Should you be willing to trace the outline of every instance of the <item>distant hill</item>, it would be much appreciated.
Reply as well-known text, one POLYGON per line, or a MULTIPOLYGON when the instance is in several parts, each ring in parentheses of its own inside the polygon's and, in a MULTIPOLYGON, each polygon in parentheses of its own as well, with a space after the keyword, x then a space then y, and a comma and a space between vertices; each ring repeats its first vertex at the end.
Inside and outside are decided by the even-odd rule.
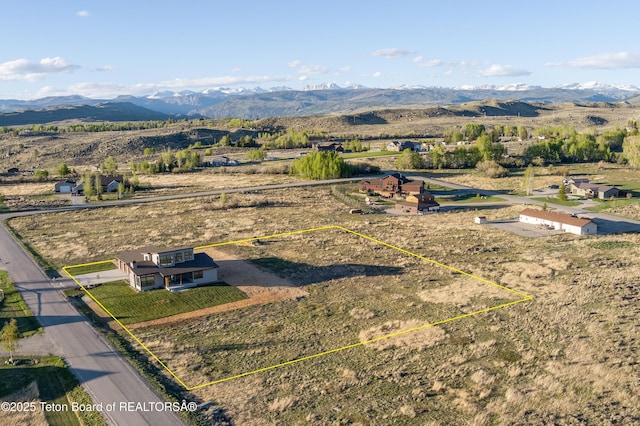
POLYGON ((554 89, 506 90, 477 89, 473 90, 459 90, 440 88, 406 90, 390 89, 379 89, 296 91, 276 92, 245 95, 228 98, 209 107, 196 111, 203 116, 214 118, 234 117, 255 118, 287 116, 320 115, 338 113, 346 113, 381 108, 427 106, 439 105, 443 106, 483 100, 516 101, 539 103, 588 102, 619 102, 619 99, 589 90, 554 89))
POLYGON ((170 115, 140 107, 129 102, 107 102, 95 105, 55 106, 37 110, 25 110, 0 114, 0 126, 13 126, 35 124, 41 124, 69 120, 76 120, 96 122, 109 121, 141 121, 166 120, 171 117, 170 115))
MULTIPOLYGON (((51 97, 33 100, 0 100, 0 111, 5 112, 0 118, 0 125, 36 124, 71 119, 81 120, 118 121, 152 120, 173 117, 197 117, 218 118, 237 117, 251 119, 291 116, 295 117, 334 114, 350 114, 386 108, 452 106, 470 102, 491 100, 498 103, 513 102, 544 104, 599 102, 638 104, 640 89, 632 86, 615 86, 590 82, 582 84, 573 84, 550 88, 520 84, 496 86, 445 88, 416 86, 403 86, 391 89, 366 88, 358 85, 342 88, 332 83, 306 87, 302 90, 294 90, 286 87, 245 89, 215 88, 202 91, 158 92, 145 96, 120 96, 113 100, 100 100, 74 96, 51 97)), ((488 115, 505 113, 488 105, 481 114, 488 115)), ((517 113, 523 115, 528 113, 524 110, 517 113)))

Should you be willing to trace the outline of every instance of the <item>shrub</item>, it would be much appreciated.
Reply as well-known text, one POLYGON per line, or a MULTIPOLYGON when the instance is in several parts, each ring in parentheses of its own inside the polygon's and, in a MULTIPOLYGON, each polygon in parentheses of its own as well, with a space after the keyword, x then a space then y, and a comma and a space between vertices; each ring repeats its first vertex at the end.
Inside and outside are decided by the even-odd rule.
POLYGON ((487 176, 487 177, 494 178, 504 177, 508 175, 508 169, 505 168, 499 165, 496 161, 492 160, 480 161, 476 166, 476 169, 487 176))

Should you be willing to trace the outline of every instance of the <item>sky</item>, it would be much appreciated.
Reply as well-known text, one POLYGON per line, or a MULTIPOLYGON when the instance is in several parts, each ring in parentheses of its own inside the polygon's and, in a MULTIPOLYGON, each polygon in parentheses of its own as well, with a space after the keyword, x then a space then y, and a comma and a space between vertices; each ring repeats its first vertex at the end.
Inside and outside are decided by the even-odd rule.
POLYGON ((145 96, 158 91, 200 91, 210 88, 289 87, 295 89, 332 82, 343 87, 358 84, 368 87, 391 88, 403 85, 441 87, 523 84, 551 87, 572 83, 596 82, 640 86, 640 45, 635 23, 640 15, 640 2, 623 0, 603 2, 565 0, 509 1, 348 0, 262 1, 184 0, 180 2, 137 0, 4 0, 0 30, 0 99, 26 99, 73 94, 108 100, 119 95, 145 96))

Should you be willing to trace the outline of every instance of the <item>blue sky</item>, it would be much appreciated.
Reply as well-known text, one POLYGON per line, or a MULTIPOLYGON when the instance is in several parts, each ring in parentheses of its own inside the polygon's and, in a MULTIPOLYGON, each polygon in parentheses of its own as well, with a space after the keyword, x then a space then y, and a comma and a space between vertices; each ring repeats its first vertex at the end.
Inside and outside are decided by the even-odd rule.
POLYGON ((635 22, 640 14, 640 1, 585 2, 567 0, 524 2, 486 0, 449 2, 411 1, 314 1, 189 1, 178 2, 102 0, 7 0, 2 7, 3 22, 0 28, 0 98, 30 99, 46 96, 76 94, 96 98, 112 98, 121 94, 145 95, 158 91, 200 90, 216 87, 265 87, 284 86, 296 88, 330 82, 343 86, 354 84, 386 88, 405 84, 447 87, 519 84, 547 86, 593 81, 640 86, 640 45, 635 22))

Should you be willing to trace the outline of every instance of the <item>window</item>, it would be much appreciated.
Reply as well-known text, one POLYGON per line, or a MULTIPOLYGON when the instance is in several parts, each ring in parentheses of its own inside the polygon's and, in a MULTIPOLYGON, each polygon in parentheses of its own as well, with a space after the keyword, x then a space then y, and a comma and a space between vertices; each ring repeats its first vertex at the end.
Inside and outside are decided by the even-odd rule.
POLYGON ((172 254, 164 254, 159 256, 159 265, 162 266, 166 266, 171 265, 174 263, 174 259, 172 254))
POLYGON ((193 252, 189 251, 185 252, 184 253, 184 259, 185 261, 189 261, 193 260, 193 252))
POLYGON ((193 272, 193 279, 195 280, 204 278, 203 277, 203 271, 199 270, 201 271, 197 271, 193 272))
POLYGON ((175 263, 181 263, 183 260, 182 252, 179 252, 175 253, 175 263))
POLYGON ((150 287, 155 285, 155 274, 146 274, 144 275, 139 276, 141 288, 150 287))

